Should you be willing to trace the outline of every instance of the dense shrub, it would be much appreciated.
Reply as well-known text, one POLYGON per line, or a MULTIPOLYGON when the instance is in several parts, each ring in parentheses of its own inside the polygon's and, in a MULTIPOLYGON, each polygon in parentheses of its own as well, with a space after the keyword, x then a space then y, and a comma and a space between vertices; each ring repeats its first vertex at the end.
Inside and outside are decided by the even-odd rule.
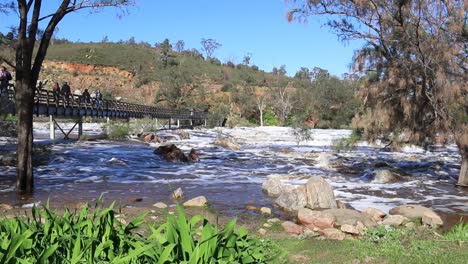
POLYGON ((262 263, 265 259, 264 249, 260 241, 249 238, 245 229, 236 229, 236 220, 232 221, 222 229, 198 215, 190 219, 186 218, 182 208, 178 206, 178 216, 168 215, 167 221, 159 226, 149 226, 149 234, 145 235, 140 228, 144 222, 145 214, 139 216, 128 224, 124 224, 117 218, 112 204, 107 208, 102 208, 98 202, 92 213, 87 205, 79 212, 66 210, 62 216, 50 210, 46 205, 43 210, 33 207, 31 216, 24 218, 20 217, 0 220, 0 263, 262 263))

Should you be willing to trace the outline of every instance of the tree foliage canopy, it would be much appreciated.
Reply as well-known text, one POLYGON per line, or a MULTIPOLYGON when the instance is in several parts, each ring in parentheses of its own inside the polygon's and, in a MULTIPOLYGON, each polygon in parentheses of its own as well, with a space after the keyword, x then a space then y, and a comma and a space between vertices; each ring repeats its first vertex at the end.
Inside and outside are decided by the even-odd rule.
POLYGON ((360 39, 365 41, 365 46, 355 54, 354 69, 366 76, 367 83, 362 85, 361 94, 365 108, 357 124, 362 127, 369 138, 375 139, 376 135, 389 134, 402 130, 410 141, 419 143, 433 139, 441 132, 449 132, 454 135, 464 161, 461 172, 465 177, 468 185, 468 98, 468 70, 468 35, 466 1, 460 0, 340 0, 312 0, 302 1, 289 1, 292 6, 288 16, 289 20, 305 20, 310 16, 322 16, 328 19, 326 23, 343 41, 360 39))

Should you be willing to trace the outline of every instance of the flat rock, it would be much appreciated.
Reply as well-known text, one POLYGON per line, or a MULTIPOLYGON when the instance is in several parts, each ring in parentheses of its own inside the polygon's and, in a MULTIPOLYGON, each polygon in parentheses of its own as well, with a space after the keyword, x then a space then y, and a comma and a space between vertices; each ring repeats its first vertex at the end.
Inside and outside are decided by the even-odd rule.
POLYGON ((383 219, 386 215, 383 211, 375 208, 368 208, 363 211, 363 212, 370 215, 375 221, 382 221, 383 219))
POLYGON ((409 205, 403 205, 393 208, 388 212, 392 215, 400 215, 404 216, 408 218, 420 218, 423 224, 433 227, 443 226, 443 221, 439 215, 432 210, 426 207, 418 205, 409 205))
POLYGON ((301 226, 294 223, 290 221, 286 221, 281 224, 281 225, 284 229, 287 232, 293 234, 299 235, 303 233, 304 231, 304 227, 301 226))
POLYGON ((356 210, 350 209, 329 209, 322 211, 325 213, 334 217, 336 226, 341 226, 346 224, 351 225, 356 225, 358 221, 365 225, 364 226, 368 227, 372 227, 377 226, 377 222, 369 215, 356 210))
POLYGON ((153 207, 159 208, 160 209, 164 209, 168 207, 168 205, 164 203, 160 202, 158 202, 154 204, 153 203, 153 207))
POLYGON ((345 224, 346 225, 342 225, 340 228, 341 231, 349 234, 358 235, 360 234, 360 232, 356 226, 345 224))
POLYGON ((342 240, 347 236, 343 232, 335 228, 327 228, 323 230, 322 229, 322 233, 326 238, 336 240, 342 240))
POLYGON ((189 207, 200 207, 204 206, 208 203, 207 199, 203 196, 199 196, 199 197, 194 198, 185 202, 183 205, 189 207))
POLYGON ((401 215, 387 215, 382 222, 382 224, 386 225, 395 226, 400 226, 409 221, 410 220, 406 217, 401 215))
POLYGON ((14 207, 8 204, 0 204, 0 209, 5 210, 10 210, 14 208, 14 207))

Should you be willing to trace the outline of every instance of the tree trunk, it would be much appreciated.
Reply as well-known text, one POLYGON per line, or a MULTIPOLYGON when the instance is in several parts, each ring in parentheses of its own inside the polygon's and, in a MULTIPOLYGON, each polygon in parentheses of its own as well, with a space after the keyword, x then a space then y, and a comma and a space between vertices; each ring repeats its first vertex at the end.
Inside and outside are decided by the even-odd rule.
MULTIPOLYGON (((31 194, 33 190, 33 168, 32 164, 33 138, 33 90, 27 87, 20 87, 23 89, 17 89, 16 100, 16 105, 18 120, 18 153, 17 176, 17 191, 23 193, 31 194)), ((30 86, 26 83, 16 82, 17 86, 30 86)))
POLYGON ((458 185, 465 187, 468 187, 468 156, 466 155, 462 155, 462 164, 458 180, 458 185))
POLYGON ((260 109, 260 125, 262 128, 264 124, 263 123, 263 109, 260 109))

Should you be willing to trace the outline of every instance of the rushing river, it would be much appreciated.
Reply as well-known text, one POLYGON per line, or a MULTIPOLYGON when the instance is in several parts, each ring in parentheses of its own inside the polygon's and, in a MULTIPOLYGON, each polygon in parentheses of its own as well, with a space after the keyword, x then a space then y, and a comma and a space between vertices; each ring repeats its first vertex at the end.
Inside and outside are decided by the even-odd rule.
MULTIPOLYGON (((411 203, 421 204, 443 212, 468 215, 468 191, 454 186, 459 169, 460 159, 455 145, 426 151, 416 148, 409 148, 401 152, 386 152, 377 147, 363 143, 354 150, 335 155, 331 147, 333 141, 350 134, 348 130, 313 130, 312 140, 298 143, 289 128, 259 128, 215 129, 209 130, 189 130, 190 139, 172 141, 187 153, 192 148, 199 149, 201 161, 197 163, 169 163, 152 153, 158 144, 149 145, 134 140, 119 142, 102 140, 89 142, 57 143, 52 146, 52 152, 47 165, 35 167, 35 194, 31 197, 18 197, 14 189, 15 167, 0 167, 0 203, 7 203, 19 206, 35 202, 56 201, 66 204, 93 200, 102 193, 106 199, 117 200, 133 206, 149 206, 158 201, 171 203, 170 196, 172 190, 181 187, 186 198, 204 195, 216 210, 230 214, 236 214, 245 210, 246 205, 265 206, 272 207, 273 199, 263 195, 261 186, 269 174, 287 174, 292 175, 285 182, 295 185, 305 183, 310 175, 322 175, 334 186, 336 198, 358 209, 375 207, 386 211, 396 205, 411 203), (379 183, 367 177, 372 166, 377 163, 384 163, 405 172, 407 177, 395 183, 379 183), (213 144, 217 137, 229 135, 242 145, 240 151, 227 150, 213 144), (129 203, 131 198, 142 198, 141 203, 129 203), (341 166, 332 166, 338 162, 341 166)), ((46 131, 38 130, 38 138, 45 135, 46 131)))

